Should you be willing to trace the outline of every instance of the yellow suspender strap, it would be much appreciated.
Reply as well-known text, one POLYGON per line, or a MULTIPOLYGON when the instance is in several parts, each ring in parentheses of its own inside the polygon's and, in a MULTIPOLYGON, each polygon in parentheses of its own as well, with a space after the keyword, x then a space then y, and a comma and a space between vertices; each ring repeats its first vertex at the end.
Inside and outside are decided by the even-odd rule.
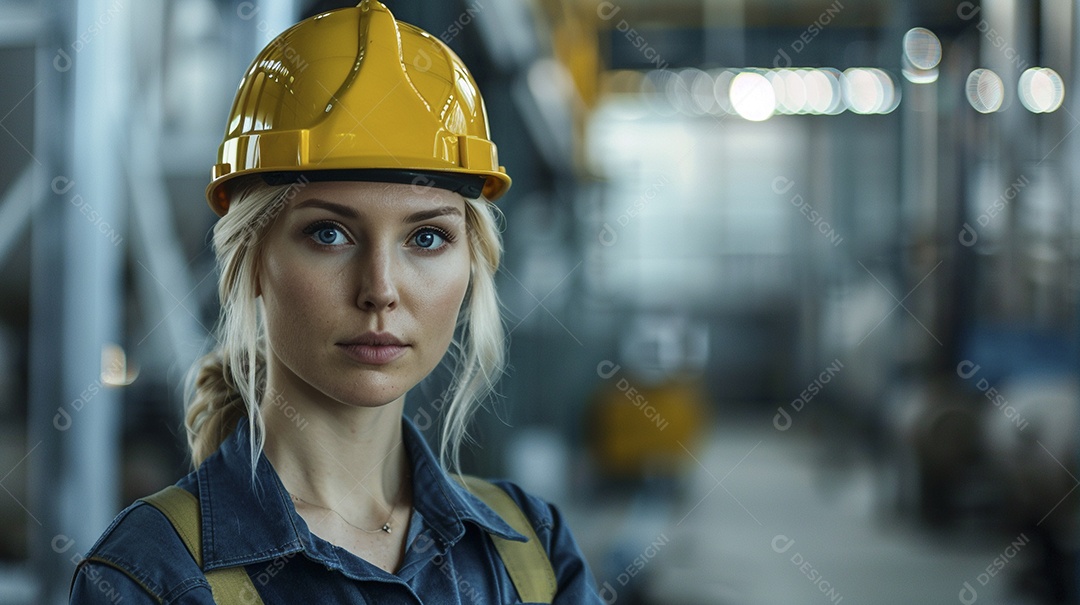
MULTIPOLYGON (((199 567, 202 567, 200 510, 198 501, 190 492, 174 485, 141 499, 161 511, 169 520, 199 567)), ((263 602, 259 596, 248 574, 242 566, 214 570, 205 573, 207 580, 210 585, 215 602, 224 605, 241 604, 262 605, 263 602)))
POLYGON ((531 524, 521 509, 505 491, 492 483, 473 476, 456 477, 471 492, 490 507, 514 529, 528 538, 528 542, 518 542, 489 534, 523 603, 551 603, 556 593, 557 583, 552 565, 531 524))

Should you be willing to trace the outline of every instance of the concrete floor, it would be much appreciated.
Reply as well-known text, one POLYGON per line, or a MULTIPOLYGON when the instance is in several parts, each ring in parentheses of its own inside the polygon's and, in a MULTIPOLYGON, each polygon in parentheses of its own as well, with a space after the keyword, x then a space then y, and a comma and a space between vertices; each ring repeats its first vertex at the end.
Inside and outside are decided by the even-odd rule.
POLYGON ((568 520, 593 567, 607 602, 677 605, 870 603, 877 605, 976 603, 981 605, 1034 603, 1015 595, 1015 577, 1030 556, 1021 545, 993 576, 979 576, 1010 547, 1010 537, 970 530, 947 536, 930 532, 883 513, 881 481, 868 463, 855 460, 839 465, 815 441, 793 431, 779 432, 766 420, 727 425, 713 432, 701 452, 682 498, 643 500, 567 508, 568 520), (966 581, 976 592, 962 594, 966 581))

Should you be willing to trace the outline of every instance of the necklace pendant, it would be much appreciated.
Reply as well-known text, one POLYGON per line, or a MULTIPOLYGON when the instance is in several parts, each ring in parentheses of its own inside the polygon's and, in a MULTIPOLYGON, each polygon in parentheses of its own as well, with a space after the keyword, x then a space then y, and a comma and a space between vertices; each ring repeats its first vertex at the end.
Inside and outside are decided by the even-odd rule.
POLYGON ((389 524, 390 523, 384 523, 384 524, 381 529, 388 534, 392 533, 392 529, 389 524))

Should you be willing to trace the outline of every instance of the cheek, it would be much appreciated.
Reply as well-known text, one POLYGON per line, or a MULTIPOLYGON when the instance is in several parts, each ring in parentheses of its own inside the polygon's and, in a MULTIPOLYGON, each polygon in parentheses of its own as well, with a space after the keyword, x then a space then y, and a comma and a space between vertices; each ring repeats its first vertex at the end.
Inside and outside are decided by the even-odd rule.
POLYGON ((332 307, 335 294, 334 289, 339 281, 324 274, 326 270, 310 263, 304 263, 295 258, 269 256, 264 265, 264 272, 260 280, 270 339, 276 344, 300 343, 306 335, 318 334, 320 330, 328 326, 322 325, 332 316, 329 311, 332 307))
POLYGON ((438 340, 449 343, 454 331, 458 314, 468 287, 470 271, 469 257, 467 253, 440 268, 429 271, 425 279, 417 280, 418 288, 413 288, 416 303, 415 307, 424 317, 420 318, 431 330, 439 335, 438 340))

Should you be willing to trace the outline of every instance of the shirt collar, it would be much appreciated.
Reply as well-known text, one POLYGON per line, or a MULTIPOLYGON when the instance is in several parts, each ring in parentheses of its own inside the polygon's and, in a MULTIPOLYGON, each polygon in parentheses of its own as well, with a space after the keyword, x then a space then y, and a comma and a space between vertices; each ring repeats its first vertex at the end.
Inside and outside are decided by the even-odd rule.
POLYGON ((442 467, 418 428, 409 418, 403 416, 403 439, 413 466, 414 507, 422 514, 429 525, 447 542, 454 543, 464 534, 463 521, 471 521, 489 533, 503 538, 524 542, 527 538, 512 528, 495 511, 452 478, 442 467))
MULTIPOLYGON (((297 552, 311 543, 310 533, 295 510, 276 472, 263 453, 257 459, 254 484, 251 479, 250 434, 247 421, 241 420, 215 453, 206 459, 195 472, 202 514, 202 543, 204 568, 208 570, 251 563, 297 552)), ((465 521, 471 522, 490 534, 516 541, 527 541, 526 537, 513 529, 495 511, 449 476, 439 463, 420 431, 410 419, 402 415, 403 440, 413 468, 413 505, 426 524, 448 544, 456 543, 465 533, 465 521)))

